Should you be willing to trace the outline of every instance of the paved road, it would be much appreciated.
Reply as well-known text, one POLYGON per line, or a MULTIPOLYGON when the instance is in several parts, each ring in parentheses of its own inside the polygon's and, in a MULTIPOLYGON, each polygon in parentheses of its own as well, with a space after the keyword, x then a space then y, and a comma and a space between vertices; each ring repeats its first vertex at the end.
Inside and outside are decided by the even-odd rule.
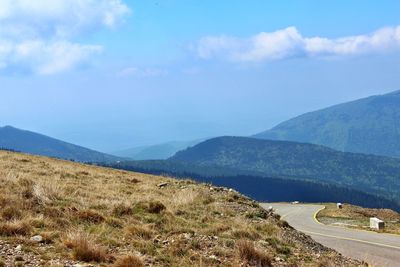
POLYGON ((265 208, 272 206, 280 216, 296 229, 309 235, 318 242, 328 247, 332 248, 346 256, 356 259, 363 260, 376 267, 400 267, 400 236, 372 232, 360 230, 356 230, 324 225, 316 221, 314 215, 325 206, 317 205, 269 203, 265 203, 261 205, 265 208))

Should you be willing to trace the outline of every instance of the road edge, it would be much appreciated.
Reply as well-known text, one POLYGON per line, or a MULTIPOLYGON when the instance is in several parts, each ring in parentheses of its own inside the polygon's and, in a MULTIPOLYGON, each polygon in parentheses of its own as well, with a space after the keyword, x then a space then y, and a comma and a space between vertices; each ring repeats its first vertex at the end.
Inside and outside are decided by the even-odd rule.
POLYGON ((400 237, 400 234, 388 233, 382 233, 374 231, 361 229, 355 228, 346 227, 342 226, 332 225, 325 224, 319 221, 317 217, 319 212, 320 212, 325 209, 326 209, 326 206, 322 207, 324 208, 321 208, 314 213, 313 218, 315 222, 321 225, 332 227, 334 227, 344 229, 348 229, 365 232, 377 234, 391 235, 393 236, 400 237))

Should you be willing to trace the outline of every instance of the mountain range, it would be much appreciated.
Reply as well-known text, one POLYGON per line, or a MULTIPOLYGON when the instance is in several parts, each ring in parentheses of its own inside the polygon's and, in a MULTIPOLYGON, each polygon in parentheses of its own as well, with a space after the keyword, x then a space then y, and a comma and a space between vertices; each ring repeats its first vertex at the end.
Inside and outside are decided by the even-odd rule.
POLYGON ((123 150, 111 153, 112 154, 121 157, 123 157, 135 160, 149 160, 166 159, 172 156, 179 151, 195 145, 207 139, 198 139, 200 140, 180 141, 174 141, 158 144, 146 146, 141 146, 123 150))
POLYGON ((82 162, 109 162, 121 160, 121 158, 103 153, 79 146, 55 139, 44 135, 29 131, 19 129, 9 126, 0 127, 0 148, 9 150, 13 150, 25 153, 45 156, 82 162))
POLYGON ((340 151, 372 154, 395 157, 400 157, 400 91, 396 91, 385 95, 378 95, 369 97, 304 114, 284 122, 271 129, 261 133, 254 135, 254 137, 264 139, 293 141, 318 144, 333 148, 340 151))
POLYGON ((295 198, 306 201, 347 201, 356 204, 384 207, 391 205, 400 211, 400 158, 400 136, 398 130, 400 111, 400 92, 394 92, 389 94, 370 97, 338 105, 321 110, 305 114, 280 124, 272 129, 251 137, 217 137, 205 141, 173 142, 121 151, 114 156, 92 150, 29 131, 25 131, 8 126, 0 128, 0 148, 82 162, 96 162, 111 167, 157 174, 167 174, 185 178, 192 178, 221 185, 231 186, 262 201, 266 192, 271 196, 277 194, 273 200, 283 201, 295 198))
POLYGON ((275 141, 241 137, 220 137, 208 140, 178 153, 169 159, 173 161, 189 163, 200 167, 215 166, 243 171, 256 172, 265 176, 298 179, 307 179, 332 183, 371 193, 382 195, 400 200, 400 159, 388 157, 338 151, 319 145, 285 141, 275 141))

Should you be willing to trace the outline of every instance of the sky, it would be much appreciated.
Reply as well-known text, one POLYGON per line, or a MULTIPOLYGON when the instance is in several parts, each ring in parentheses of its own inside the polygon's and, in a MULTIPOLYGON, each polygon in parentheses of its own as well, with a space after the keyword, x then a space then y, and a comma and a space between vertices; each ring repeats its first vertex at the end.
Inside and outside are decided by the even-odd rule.
POLYGON ((0 126, 9 125, 41 133, 90 148, 108 152, 176 140, 190 140, 223 135, 251 135, 270 128, 283 121, 300 114, 358 98, 400 90, 400 1, 346 0, 329 1, 311 0, 298 1, 292 0, 220 0, 135 0, 0 0, 0 126))

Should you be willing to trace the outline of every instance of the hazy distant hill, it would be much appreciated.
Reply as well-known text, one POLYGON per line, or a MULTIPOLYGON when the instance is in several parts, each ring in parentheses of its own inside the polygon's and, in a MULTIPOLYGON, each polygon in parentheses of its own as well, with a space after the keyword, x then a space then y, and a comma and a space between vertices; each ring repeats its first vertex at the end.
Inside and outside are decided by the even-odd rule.
POLYGON ((0 127, 0 148, 6 149, 10 149, 26 153, 40 155, 84 162, 107 162, 119 160, 120 158, 92 150, 55 139, 47 136, 32 132, 15 128, 10 126, 6 126, 4 127, 0 127))
POLYGON ((147 160, 166 159, 172 156, 179 151, 195 145, 205 140, 204 138, 199 140, 183 141, 175 141, 159 144, 148 146, 142 146, 111 153, 117 156, 129 158, 135 160, 147 160))
POLYGON ((400 200, 400 159, 380 156, 341 152, 322 146, 302 143, 264 140, 252 138, 238 137, 220 137, 208 140, 193 147, 177 153, 169 160, 183 162, 205 167, 210 165, 250 172, 257 172, 270 177, 280 177, 310 179, 317 181, 325 181, 347 186, 356 189, 387 196, 400 200))
POLYGON ((373 96, 355 101, 342 104, 302 115, 282 123, 270 130, 258 134, 253 137, 265 139, 282 140, 304 142, 324 145, 341 151, 354 152, 389 156, 400 157, 400 90, 392 93, 384 95, 373 96))

